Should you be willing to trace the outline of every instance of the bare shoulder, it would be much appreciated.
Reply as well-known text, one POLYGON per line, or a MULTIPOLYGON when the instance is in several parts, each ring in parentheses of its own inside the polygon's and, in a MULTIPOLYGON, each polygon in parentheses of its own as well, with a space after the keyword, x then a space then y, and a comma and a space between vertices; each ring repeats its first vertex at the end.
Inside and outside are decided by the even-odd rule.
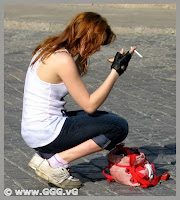
POLYGON ((60 65, 70 65, 75 64, 75 63, 71 55, 64 51, 59 51, 61 52, 56 52, 56 53, 51 55, 50 61, 52 64, 52 65, 56 66, 55 65, 59 66, 60 65))
POLYGON ((48 62, 49 62, 48 64, 57 76, 58 76, 63 80, 64 76, 66 79, 66 74, 68 78, 69 77, 72 75, 75 76, 79 74, 78 71, 76 64, 72 56, 66 52, 64 52, 62 51, 51 55, 48 62))

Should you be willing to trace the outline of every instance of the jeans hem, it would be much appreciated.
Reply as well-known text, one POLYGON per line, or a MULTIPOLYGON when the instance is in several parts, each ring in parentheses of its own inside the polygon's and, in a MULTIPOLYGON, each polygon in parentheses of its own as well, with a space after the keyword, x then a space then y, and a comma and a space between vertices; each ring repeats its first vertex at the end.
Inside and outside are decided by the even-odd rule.
POLYGON ((105 149, 111 142, 111 140, 110 140, 101 148, 105 149))

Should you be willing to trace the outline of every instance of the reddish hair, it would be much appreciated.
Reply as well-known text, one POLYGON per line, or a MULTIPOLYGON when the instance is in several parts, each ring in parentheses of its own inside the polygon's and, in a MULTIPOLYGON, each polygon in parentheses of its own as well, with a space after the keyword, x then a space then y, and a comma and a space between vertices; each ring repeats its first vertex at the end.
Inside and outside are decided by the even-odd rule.
POLYGON ((87 74, 87 60, 89 56, 96 52, 96 51, 101 45, 105 45, 109 44, 114 41, 116 37, 107 22, 107 20, 97 13, 91 12, 84 12, 79 14, 75 17, 72 20, 63 32, 56 36, 52 36, 45 40, 34 50, 33 55, 37 54, 37 51, 41 49, 40 53, 31 65, 33 65, 40 57, 42 62, 54 52, 61 48, 65 48, 71 53, 72 57, 76 56, 78 54, 78 58, 79 64, 78 69, 81 75, 87 74), (83 38, 84 50, 81 54, 80 52, 80 47, 82 43, 83 38), (105 33, 107 37, 104 42, 105 33))

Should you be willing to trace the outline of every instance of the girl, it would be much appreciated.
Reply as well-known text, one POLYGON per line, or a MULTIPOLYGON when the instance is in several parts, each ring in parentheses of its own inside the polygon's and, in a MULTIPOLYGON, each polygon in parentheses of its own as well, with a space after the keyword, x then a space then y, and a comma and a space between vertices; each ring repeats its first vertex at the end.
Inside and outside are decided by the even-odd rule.
POLYGON ((103 103, 108 96, 114 84, 118 78, 126 69, 133 53, 136 47, 133 47, 126 55, 123 49, 117 53, 111 66, 111 71, 101 86, 90 95, 88 91, 81 78, 81 77, 87 73, 87 60, 91 55, 100 50, 101 45, 105 45, 109 44, 115 40, 115 35, 112 31, 105 18, 96 13, 90 12, 85 12, 77 15, 60 35, 50 37, 40 44, 35 50, 29 67, 27 72, 24 89, 23 109, 21 129, 22 137, 29 146, 37 151, 29 163, 29 166, 35 169, 36 174, 59 187, 66 188, 78 188, 82 185, 80 180, 71 176, 68 170, 68 163, 82 157, 105 149, 110 150, 125 139, 128 133, 128 124, 126 120, 112 113, 97 110, 103 103), (68 112, 65 108, 65 102, 64 98, 69 92, 75 101, 79 104, 82 110, 68 112))

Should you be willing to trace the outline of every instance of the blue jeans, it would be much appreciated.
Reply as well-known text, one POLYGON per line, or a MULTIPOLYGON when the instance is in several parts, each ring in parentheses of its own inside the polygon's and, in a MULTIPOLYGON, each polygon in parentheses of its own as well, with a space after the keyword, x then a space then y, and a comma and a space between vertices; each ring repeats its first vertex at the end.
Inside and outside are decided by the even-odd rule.
POLYGON ((61 131, 58 137, 54 141, 47 145, 42 147, 35 148, 35 150, 44 153, 57 153, 71 148, 91 138, 96 144, 105 149, 110 150, 115 147, 115 145, 123 141, 126 137, 128 133, 128 124, 126 120, 112 113, 103 111, 97 111, 92 114, 85 113, 87 112, 80 110, 78 111, 72 111, 65 113, 68 117, 65 122, 61 131))

